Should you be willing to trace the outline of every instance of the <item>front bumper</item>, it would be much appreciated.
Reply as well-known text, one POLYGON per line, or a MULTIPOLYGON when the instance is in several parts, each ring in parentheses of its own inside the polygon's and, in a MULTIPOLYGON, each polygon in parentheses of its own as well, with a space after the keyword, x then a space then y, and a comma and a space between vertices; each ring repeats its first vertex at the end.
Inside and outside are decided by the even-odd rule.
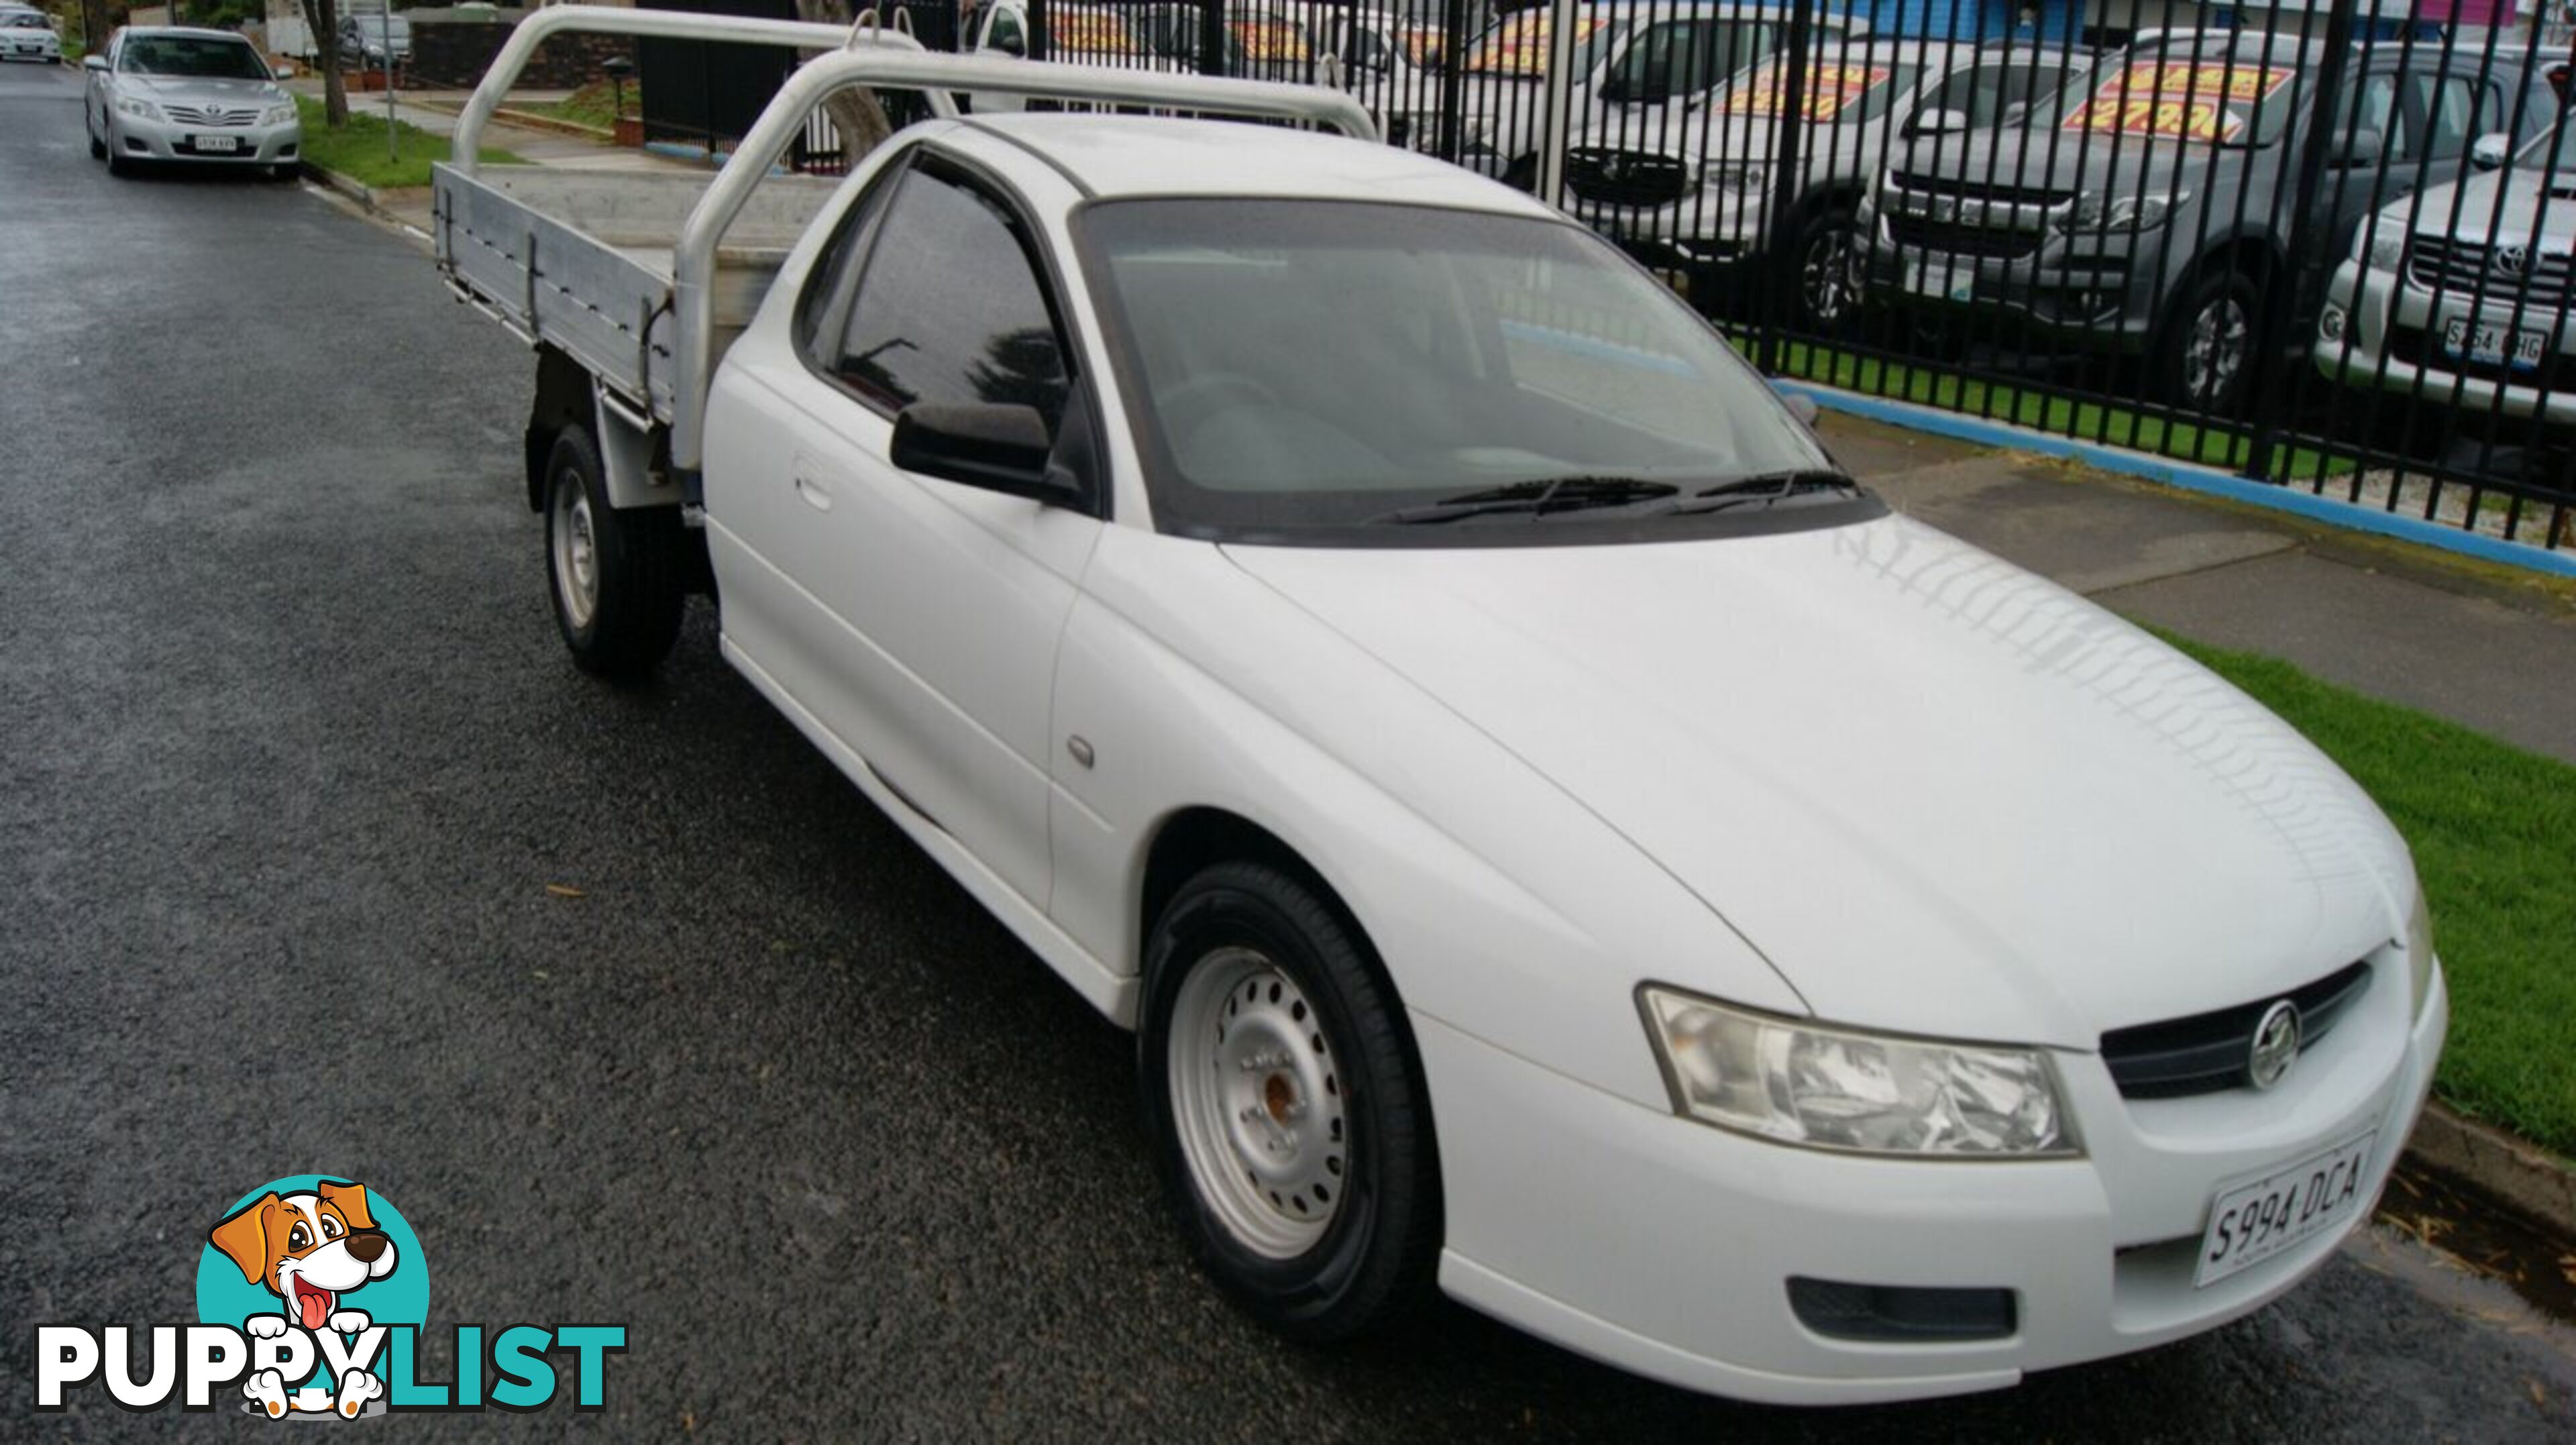
POLYGON ((119 113, 114 122, 115 142, 127 158, 139 160, 200 162, 219 164, 272 165, 296 161, 300 155, 301 121, 288 121, 278 125, 213 127, 119 113), (228 152, 208 150, 205 140, 229 138, 235 148, 228 152))
POLYGON ((2510 302, 2433 289, 2407 280, 2399 271, 2373 268, 2347 258, 2330 282, 2314 354, 2321 373, 2347 386, 2409 394, 2468 413, 2576 427, 2576 327, 2564 309, 2536 302, 2516 310, 2510 302), (2453 357, 2441 348, 2447 324, 2461 317, 2515 331, 2553 332, 2538 365, 2526 371, 2453 357))
POLYGON ((2161 1100, 2123 1099, 2097 1055, 2060 1052, 2057 1060, 2087 1152, 2081 1159, 2015 1162, 1908 1161, 1842 1155, 1757 1141, 1642 1107, 1538 1067, 1424 1016, 1414 1020, 1439 1118, 1448 1231, 1439 1280, 1454 1298, 1582 1354, 1681 1387, 1767 1403, 1824 1404, 1927 1397, 2011 1386, 2027 1372, 2118 1355, 2202 1332, 2261 1307, 2323 1264, 2352 1225, 2330 1230, 2201 1290, 2191 1284, 2200 1239, 2217 1193, 2375 1129, 2363 1192, 2375 1199, 2423 1103, 2448 1021, 2440 975, 2413 1020, 2403 956, 2383 949, 2369 993, 2276 1089, 2161 1100), (1810 1329, 1790 1306, 1788 1279, 1798 1277, 1896 1287, 2011 1291, 2017 1323, 2001 1338, 1891 1342, 1829 1338, 1810 1329))
POLYGON ((1762 252, 1768 196, 1705 185, 1679 199, 1652 206, 1624 205, 1585 197, 1568 190, 1565 207, 1578 220, 1599 231, 1650 268, 1700 274, 1719 271, 1756 259, 1762 252))
POLYGON ((60 59, 59 41, 50 37, 41 40, 31 41, 0 38, 0 59, 19 61, 37 61, 47 63, 58 63, 60 59))
POLYGON ((1883 213, 1867 226, 1866 282, 1872 303, 1945 318, 1989 317, 2049 338, 2062 349, 2137 354, 2145 350, 2159 318, 2159 250, 2147 240, 2158 232, 2085 237, 2081 242, 2055 232, 1961 232, 1957 248, 1901 240, 1883 213))

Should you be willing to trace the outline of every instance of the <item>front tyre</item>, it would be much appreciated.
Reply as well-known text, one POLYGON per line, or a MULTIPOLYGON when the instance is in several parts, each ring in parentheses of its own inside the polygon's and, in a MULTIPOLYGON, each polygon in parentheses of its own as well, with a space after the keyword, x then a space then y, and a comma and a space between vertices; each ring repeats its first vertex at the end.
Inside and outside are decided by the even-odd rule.
POLYGON ((590 436, 576 425, 558 433, 547 464, 546 547, 551 597, 557 624, 578 668, 617 681, 647 677, 668 653, 678 634, 686 598, 685 539, 676 507, 617 510, 609 505, 604 470, 590 436))
POLYGON ((1272 865, 1240 862, 1213 866, 1183 886, 1163 912, 1147 945, 1139 1058, 1144 1107, 1162 1178, 1185 1237, 1201 1264, 1249 1313, 1282 1334, 1316 1343, 1344 1339, 1385 1322, 1428 1293, 1439 1243, 1440 1193, 1427 1093, 1394 993, 1346 921, 1307 881, 1272 865))

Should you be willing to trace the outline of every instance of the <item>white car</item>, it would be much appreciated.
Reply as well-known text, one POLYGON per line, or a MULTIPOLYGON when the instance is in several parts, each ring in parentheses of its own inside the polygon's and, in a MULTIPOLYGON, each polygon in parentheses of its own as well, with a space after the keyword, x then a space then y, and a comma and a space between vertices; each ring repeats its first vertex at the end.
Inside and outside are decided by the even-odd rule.
MULTIPOLYGON (((1853 481, 1717 332, 1607 241, 1512 189, 1382 143, 1220 121, 948 111, 897 134, 836 187, 768 173, 829 86, 945 72, 957 91, 1017 80, 1096 100, 1096 69, 836 52, 795 76, 682 225, 685 179, 475 165, 476 126, 545 29, 496 61, 438 177, 443 266, 462 295, 541 346, 527 454, 558 625, 578 664, 614 676, 649 672, 675 641, 685 589, 712 580, 724 658, 1084 999, 1137 1034, 1144 1108, 1180 1230, 1212 1276, 1262 1321, 1307 1340, 1379 1326, 1433 1287, 1539 1335, 1658 1380, 1750 1399, 1821 1404, 1966 1392, 2207 1330, 2291 1289, 2366 1217, 2430 1084, 2448 1011, 2408 850, 2368 798, 2298 733, 2168 646, 2098 606, 1891 510, 1853 481), (613 319, 653 312, 645 214, 678 225, 669 351, 646 374, 613 319), (542 233, 548 289, 533 284, 507 239, 542 233)), ((1367 116, 1339 93, 1190 77, 1140 78, 1138 105, 1207 110, 1228 95, 1367 137, 1367 116)), ((680 27, 664 12, 593 21, 554 7, 529 24, 680 27)))
POLYGON ((0 5, 0 61, 36 61, 49 64, 60 64, 62 57, 60 40, 50 16, 37 9, 0 5))
POLYGON ((2576 286, 2576 126, 2561 123, 2508 162, 2512 136, 2503 132, 2479 138, 2474 148, 2478 172, 2388 205, 2356 228, 2353 253, 2337 268, 2321 313, 2315 362, 2326 375, 2349 385, 2446 400, 2471 415, 2537 419, 2559 428, 2576 426, 2576 330, 2567 321, 2576 286))
POLYGON ((84 119, 92 157, 104 159, 113 174, 126 174, 136 162, 173 162, 264 167, 281 179, 294 174, 300 155, 300 119, 292 95, 277 83, 264 58, 243 37, 229 32, 171 27, 128 27, 118 31, 105 53, 85 57, 84 119))

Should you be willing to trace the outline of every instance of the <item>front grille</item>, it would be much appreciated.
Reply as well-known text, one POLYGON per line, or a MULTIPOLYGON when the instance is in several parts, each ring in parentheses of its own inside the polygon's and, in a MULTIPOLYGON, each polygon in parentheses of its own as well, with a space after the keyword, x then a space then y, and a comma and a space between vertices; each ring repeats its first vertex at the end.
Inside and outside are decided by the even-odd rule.
MULTIPOLYGON (((2576 388, 2576 359, 2554 350, 2545 350, 2536 369, 2516 370, 2501 362, 2482 362, 2441 352, 2424 329, 2398 324, 2390 327, 2387 344, 2390 355, 2400 362, 2453 374, 2509 383, 2514 386, 2564 395, 2576 388)), ((2536 317, 2530 329, 2543 329, 2549 324, 2548 318, 2536 317)))
POLYGON ((1938 221, 1933 218, 1892 211, 1886 216, 1890 236, 1900 248, 1940 252, 1967 257, 2013 260, 2029 256, 2038 249, 2041 237, 2033 232, 1938 221))
MULTIPOLYGON (((2102 1055, 2123 1096, 2134 1099, 2173 1098, 2217 1092, 2249 1084, 2248 1067, 2256 1028, 2276 999, 2268 998, 2212 1012, 2110 1031, 2101 1036, 2102 1055)), ((2325 1037, 2348 1006, 2364 993, 2371 973, 2366 961, 2356 963, 2287 994, 2300 1013, 2300 1046, 2303 1051, 2325 1037)))
POLYGON ((166 104, 163 109, 169 120, 175 123, 219 127, 247 127, 257 121, 259 109, 229 109, 216 107, 200 108, 166 104))
POLYGON ((2496 248, 2486 243, 2417 235, 2409 240, 2406 263, 2408 277, 2419 286, 2461 296, 2480 294, 2499 301, 2525 300, 2535 305, 2563 308, 2576 299, 2576 263, 2567 252, 2547 253, 2523 245, 2503 248, 2521 254, 2523 264, 2500 269, 2494 263, 2496 248))
POLYGON ((1997 203, 2047 208, 2067 204, 2074 199, 2073 193, 1988 180, 1980 181, 1894 171, 1887 178, 1893 186, 1904 191, 1997 203))
POLYGON ((1685 163, 1665 157, 1631 151, 1600 148, 1579 148, 1568 152, 1565 174, 1566 185, 1577 196, 1597 202, 1627 206, 1656 206, 1680 199, 1691 190, 1691 170, 1685 163))

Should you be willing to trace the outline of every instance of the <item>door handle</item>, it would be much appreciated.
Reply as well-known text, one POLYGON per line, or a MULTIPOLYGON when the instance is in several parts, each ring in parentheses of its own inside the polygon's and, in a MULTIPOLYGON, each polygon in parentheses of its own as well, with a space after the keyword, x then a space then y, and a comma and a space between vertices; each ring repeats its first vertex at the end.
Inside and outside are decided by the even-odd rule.
POLYGON ((800 498, 818 511, 829 511, 834 504, 830 490, 807 473, 800 471, 794 475, 794 486, 800 498))

